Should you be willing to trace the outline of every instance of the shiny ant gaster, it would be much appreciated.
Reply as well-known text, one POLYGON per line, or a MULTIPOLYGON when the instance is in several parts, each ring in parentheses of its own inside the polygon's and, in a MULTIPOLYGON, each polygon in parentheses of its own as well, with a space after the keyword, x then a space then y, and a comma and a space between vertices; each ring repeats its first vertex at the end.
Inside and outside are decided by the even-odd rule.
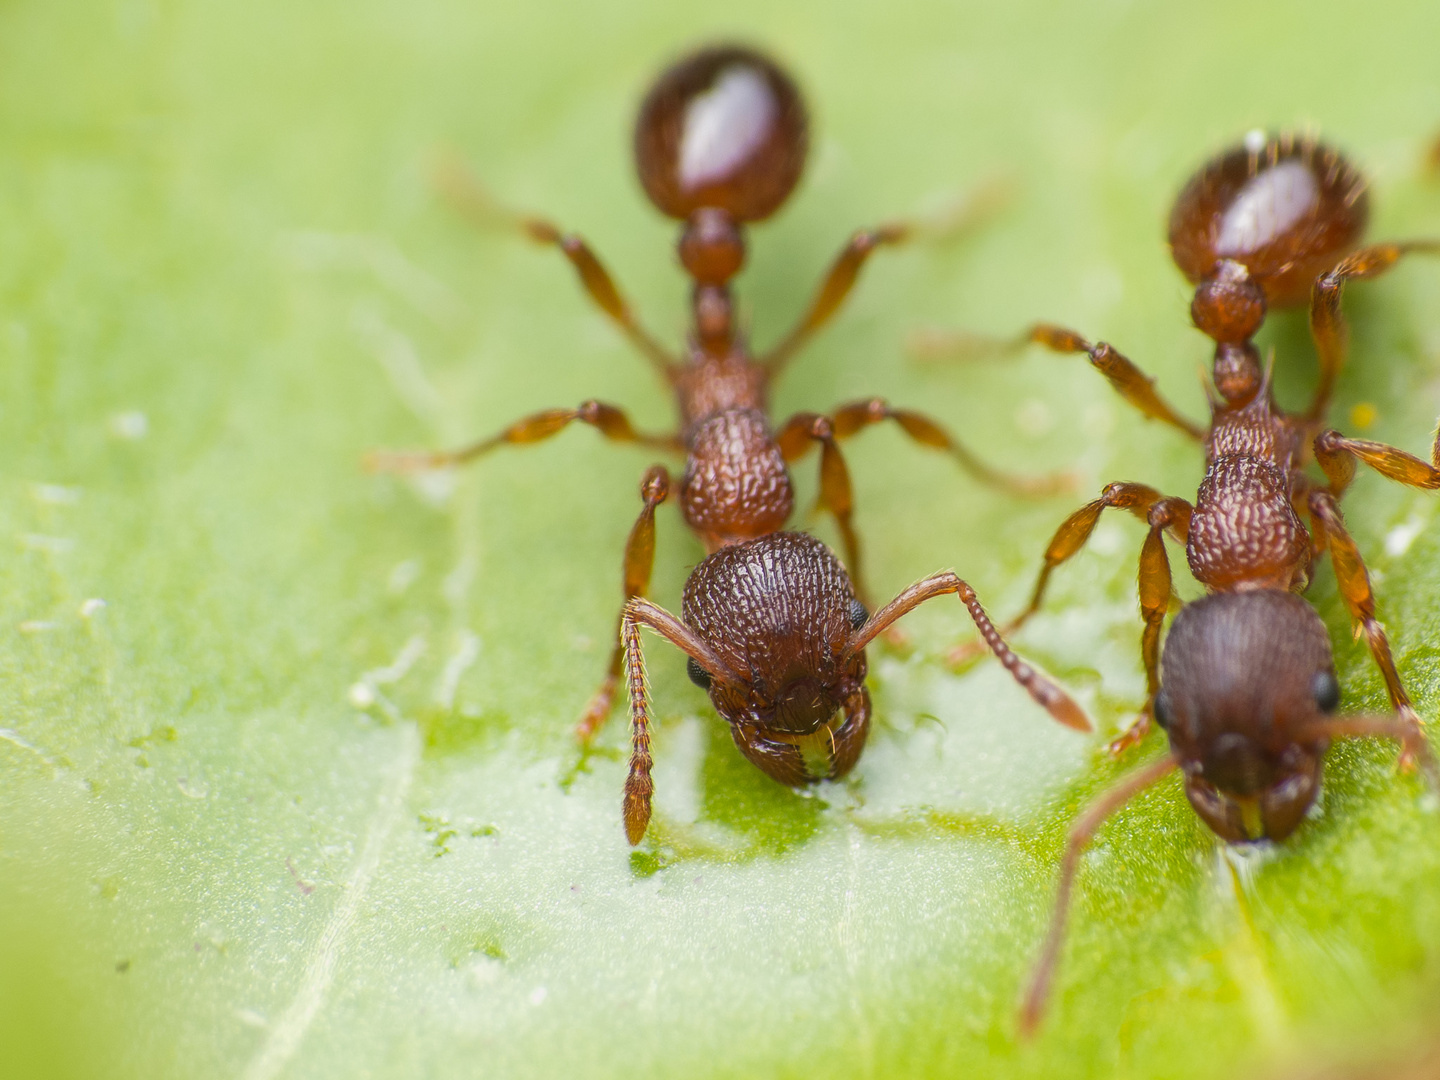
MULTIPOLYGON (((840 308, 871 252, 913 236, 915 226, 899 223, 857 233, 840 253, 800 322, 764 358, 753 358, 736 326, 729 283, 745 260, 744 225, 770 216, 785 201, 801 174, 807 147, 807 116, 796 85, 774 63, 748 48, 722 47, 699 50, 662 73, 642 104, 633 142, 640 180, 654 206, 684 224, 678 243, 680 263, 693 281, 692 329, 683 360, 675 359, 643 329, 603 266, 583 241, 540 219, 511 218, 532 240, 558 247, 573 264, 588 295, 648 358, 677 401, 682 424, 677 435, 641 435, 619 408, 597 402, 530 415, 491 438, 445 453, 373 455, 372 465, 401 470, 457 465, 500 446, 541 441, 577 421, 593 426, 606 438, 687 454, 678 494, 684 519, 710 553, 688 577, 680 620, 645 598, 653 565, 655 508, 670 496, 673 481, 665 466, 651 466, 640 485, 644 507, 626 543, 623 575, 625 603, 608 673, 582 716, 577 733, 588 740, 610 713, 622 665, 628 678, 633 747, 624 798, 624 824, 631 844, 641 841, 651 815, 652 782, 648 708, 639 628, 645 625, 687 653, 689 677, 708 692, 744 756, 785 785, 839 777, 851 770, 865 742, 870 718, 865 646, 905 613, 937 594, 957 593, 990 647, 1020 684, 1060 722, 1087 731, 1090 723, 1071 699, 1007 648, 967 584, 951 572, 937 573, 908 588, 872 616, 863 601, 849 474, 836 443, 870 425, 890 419, 920 445, 947 452, 981 481, 1027 495, 1054 489, 1055 482, 1006 476, 983 465, 933 420, 874 398, 843 406, 830 415, 798 413, 772 432, 767 415, 768 389, 785 364, 840 308), (819 503, 836 518, 851 573, 821 542, 803 533, 782 531, 795 502, 787 466, 818 442, 821 448, 819 503)), ((442 178, 452 197, 483 219, 494 219, 497 208, 454 168, 442 178)))
POLYGON ((1190 805, 1214 832, 1230 843, 1283 839, 1296 829, 1318 793, 1325 749, 1334 737, 1372 735, 1400 740, 1402 768, 1422 761, 1432 781, 1440 784, 1440 771, 1394 665, 1363 561, 1337 506, 1360 460, 1391 479, 1419 488, 1440 488, 1440 435, 1428 464, 1394 447, 1322 429, 1333 388, 1347 356, 1347 333, 1339 302, 1346 281, 1379 276, 1407 252, 1440 250, 1436 242, 1379 244, 1354 250, 1368 217, 1364 181, 1338 153, 1310 139, 1253 137, 1203 168, 1182 190, 1170 218, 1169 239, 1175 261, 1196 287, 1191 313, 1195 326, 1215 341, 1210 424, 1203 428, 1185 419, 1156 393, 1150 379, 1115 349, 1053 325, 1036 325, 1023 338, 1057 351, 1084 354, 1129 402, 1204 444, 1207 465, 1194 504, 1138 483, 1115 483, 1062 524, 1051 542, 1029 606, 1001 632, 1012 633, 1039 609, 1051 572, 1081 549, 1105 508, 1127 509, 1149 525, 1140 557, 1139 587, 1148 696, 1139 720, 1113 747, 1121 749, 1145 736, 1152 718, 1169 734, 1169 753, 1126 777, 1083 812, 1069 830, 1053 920, 1022 1009, 1022 1031, 1038 1026, 1056 967, 1078 858, 1101 822, 1126 801, 1178 767, 1190 805), (1395 715, 1333 717, 1340 700, 1328 635, 1315 610, 1297 594, 1308 586, 1314 564, 1328 547, 1341 594, 1385 681, 1395 715), (1268 308, 1299 304, 1308 295, 1321 376, 1309 409, 1296 415, 1278 408, 1253 341, 1268 308), (1171 574, 1163 536, 1184 545, 1189 569, 1209 594, 1180 608, 1160 654, 1161 626, 1171 602, 1171 574), (1328 481, 1322 485, 1303 471, 1310 448, 1328 481))

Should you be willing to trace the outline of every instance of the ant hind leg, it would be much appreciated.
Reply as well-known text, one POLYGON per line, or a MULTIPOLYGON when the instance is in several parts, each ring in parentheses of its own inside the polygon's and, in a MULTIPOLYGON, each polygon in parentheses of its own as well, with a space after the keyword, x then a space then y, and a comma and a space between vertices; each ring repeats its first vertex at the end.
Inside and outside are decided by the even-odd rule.
POLYGON ((964 197, 945 212, 923 220, 893 222, 856 232, 832 263, 810 304, 798 322, 760 361, 768 369, 768 379, 773 381, 808 341, 834 317, 848 298, 864 265, 879 247, 900 245, 923 236, 950 237, 966 231, 995 212, 1008 199, 1009 185, 997 177, 980 182, 964 197))
POLYGON ((1074 490, 1075 474, 1065 473, 1031 477, 1004 472, 987 465, 936 421, 925 415, 911 410, 894 408, 878 397, 843 405, 833 413, 832 420, 836 439, 845 439, 874 424, 891 419, 917 444, 949 454, 970 476, 997 490, 1018 497, 1043 497, 1074 490))
POLYGON ((672 378, 675 360, 643 327, 611 276, 585 241, 577 235, 563 232, 549 221, 513 211, 497 202, 456 157, 446 154, 435 165, 433 182, 451 206, 478 228, 510 228, 522 233, 533 242, 558 248, 572 265, 591 301, 608 316, 669 384, 672 378))

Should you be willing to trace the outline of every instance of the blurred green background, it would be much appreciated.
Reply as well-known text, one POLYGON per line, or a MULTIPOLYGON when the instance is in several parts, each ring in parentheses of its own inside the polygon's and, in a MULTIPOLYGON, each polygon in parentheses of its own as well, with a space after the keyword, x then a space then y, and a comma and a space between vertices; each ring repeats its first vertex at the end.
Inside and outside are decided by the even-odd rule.
MULTIPOLYGON (((934 411, 993 461, 1020 470, 1079 468, 1086 494, 1030 504, 999 498, 885 430, 863 436, 849 453, 876 592, 953 565, 1002 613, 1022 604, 1049 532, 1092 488, 1125 478, 1191 494, 1201 465, 1190 445, 1130 413, 1082 363, 1034 353, 1007 365, 923 369, 903 358, 905 336, 927 324, 1007 333, 1042 315, 1117 343, 1197 417, 1207 352, 1162 241, 1169 200, 1196 164, 1252 127, 1316 126, 1373 175, 1374 237, 1440 235, 1440 187, 1421 173, 1426 144, 1440 126, 1440 7, 1424 3, 1015 4, 274 2, 0 1, 0 511, 0 993, 0 1073, 7 1077, 824 1076, 1257 1077, 1313 1054, 1364 1057, 1434 1026, 1440 984, 1440 815, 1382 744, 1336 747, 1319 812, 1283 848, 1227 855, 1191 815, 1173 778, 1113 820, 1087 862, 1050 1024, 1032 1047, 1015 1043, 1012 1010, 1049 912, 1061 837, 1076 809, 1126 767, 1041 715, 992 663, 954 677, 936 657, 968 628, 956 603, 916 613, 913 653, 871 652, 878 729, 852 778, 800 795, 746 766, 673 649, 648 647, 659 723, 657 824, 632 854, 618 820, 626 724, 618 717, 583 762, 569 733, 603 666, 645 452, 603 444, 586 430, 417 485, 361 472, 366 448, 450 444, 537 409, 600 396, 658 428, 672 407, 552 253, 468 230, 436 200, 426 174, 436 147, 453 146, 502 197, 584 232, 659 335, 678 341, 685 297, 670 226, 644 203, 628 159, 629 124, 648 79, 682 48, 722 35, 762 43, 796 72, 816 124, 810 171, 785 212, 755 233, 739 293, 758 344, 781 333, 850 229, 937 206, 989 175, 1012 179, 1011 206, 961 242, 878 256, 848 309, 778 387, 778 413, 875 393, 934 411)), ((1129 519, 1105 522, 1017 644, 1067 682, 1110 735, 1142 702, 1134 580, 1141 530, 1129 519)), ((1423 454, 1440 404, 1440 267, 1415 263, 1346 297, 1356 340, 1335 420, 1373 405, 1372 435, 1423 454)), ((1363 475, 1346 501, 1408 684, 1427 718, 1440 706, 1436 500, 1363 475)), ((1348 709, 1383 708, 1381 681, 1350 633, 1327 567, 1311 592, 1332 630, 1348 709)), ((1271 319, 1281 400, 1303 402, 1315 368, 1302 317, 1271 319)), ((670 608, 701 549, 664 508, 654 595, 670 608)), ((815 462, 796 473, 808 500, 815 462)))

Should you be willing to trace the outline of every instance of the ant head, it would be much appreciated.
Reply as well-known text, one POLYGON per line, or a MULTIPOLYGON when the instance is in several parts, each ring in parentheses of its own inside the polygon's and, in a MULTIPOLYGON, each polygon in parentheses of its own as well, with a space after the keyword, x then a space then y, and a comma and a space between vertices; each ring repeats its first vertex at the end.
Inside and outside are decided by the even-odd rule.
MULTIPOLYGON (((731 725, 759 733, 763 741, 800 744, 809 736, 833 737, 837 713, 862 695, 866 664, 863 652, 846 660, 848 640, 868 616, 857 600, 845 568, 823 543, 806 534, 781 532, 721 548, 697 566, 684 587, 683 620, 703 638, 734 678, 728 679, 693 662, 688 666, 692 680, 707 690, 715 707, 731 725)), ((766 759, 746 754, 768 772, 766 759)), ((791 784, 793 776, 775 777, 791 784)))
POLYGON ((805 162, 808 136, 805 107, 796 86, 775 63, 753 50, 736 46, 706 48, 683 59, 662 73, 643 101, 635 129, 634 145, 639 177, 651 201, 665 214, 684 221, 701 209, 721 210, 735 223, 761 220, 779 209, 797 182, 805 162))
POLYGON ((1155 702, 1155 719, 1166 729, 1185 776, 1185 791, 1198 815, 1222 838, 1235 842, 1284 838, 1297 827, 1318 792, 1325 740, 1297 739, 1298 730, 1335 709, 1340 699, 1327 632, 1311 606, 1296 595, 1276 589, 1214 594, 1184 607, 1174 620, 1162 656, 1162 686, 1155 702))
MULTIPOLYGON (((1169 240, 1175 262, 1190 281, 1205 288, 1226 260, 1242 265, 1271 307, 1292 306, 1307 301, 1313 282, 1359 241, 1369 212, 1363 177, 1336 152, 1306 137, 1268 136, 1252 131, 1241 145, 1213 160, 1192 177, 1178 197, 1169 221, 1169 240)), ((1250 317, 1237 308, 1234 313, 1244 321, 1250 317)), ((1210 334, 1197 312, 1196 324, 1210 334)))

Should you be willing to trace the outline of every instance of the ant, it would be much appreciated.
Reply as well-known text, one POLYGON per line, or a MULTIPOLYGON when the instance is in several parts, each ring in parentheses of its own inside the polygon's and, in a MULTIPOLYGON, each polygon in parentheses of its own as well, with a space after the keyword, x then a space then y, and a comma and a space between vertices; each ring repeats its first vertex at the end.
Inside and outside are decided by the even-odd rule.
MULTIPOLYGON (((933 596, 957 593, 992 650, 1021 685, 1062 724, 1090 731, 1088 719, 1066 694, 1012 652, 991 624, 972 589, 952 572, 937 573, 906 589, 873 616, 861 582, 850 478, 837 442, 870 425, 891 419, 918 444, 947 453, 979 480, 1019 494, 1040 494, 1057 488, 1054 480, 1013 477, 986 467, 934 420, 874 398, 842 406, 830 415, 800 412, 772 431, 767 412, 768 388, 799 349, 836 314, 874 250, 910 239, 917 226, 899 222, 853 234, 797 325, 764 356, 753 358, 736 326, 729 284, 745 261, 744 225, 770 217, 784 203, 801 175, 808 143, 806 110, 796 85, 773 61, 746 47, 703 48, 664 71, 642 102, 633 143, 640 181, 655 208, 684 224, 677 244, 681 265, 692 280, 692 327, 683 358, 672 357, 643 327, 587 243, 538 218, 509 216, 533 241, 557 247, 572 262, 588 295, 645 355, 677 400, 681 422, 677 435, 641 434, 619 408, 596 401, 530 415, 489 438, 449 452, 372 455, 371 466, 399 471, 460 465, 501 446, 538 442, 577 421, 592 426, 605 438, 687 455, 677 492, 683 517, 709 553, 687 579, 680 620, 645 598, 653 565, 656 507, 668 499, 674 482, 664 465, 651 466, 640 485, 643 508, 627 540, 623 562, 624 603, 609 668, 576 728, 585 744, 610 714, 622 667, 628 681, 633 746, 624 797, 624 823, 630 844, 639 844, 649 823, 653 787, 644 663, 638 628, 645 625, 688 654, 687 672, 727 720, 740 752, 769 776, 789 786, 843 776, 854 766, 867 736, 870 716, 865 646, 908 611, 933 596), (816 442, 821 446, 819 506, 835 516, 850 573, 823 543, 805 534, 782 531, 795 503, 788 467, 816 442)), ((497 210, 476 186, 453 169, 441 178, 452 197, 483 221, 497 210)))
POLYGON ((1389 445, 1346 437, 1324 425, 1330 397, 1347 355, 1347 328, 1339 306, 1345 282, 1383 274, 1408 252, 1440 251, 1437 242, 1386 243, 1355 249, 1368 213, 1364 179, 1339 153, 1312 140, 1254 134, 1200 170, 1182 190, 1170 217, 1169 240, 1174 260, 1196 288, 1190 312, 1195 326, 1215 342, 1210 423, 1203 427, 1184 418, 1157 394, 1149 378, 1113 347, 1045 323, 1032 327, 1022 338, 1059 352, 1084 354, 1128 402, 1203 444, 1206 467, 1194 504, 1139 483, 1114 483, 1060 526, 1050 543, 1030 603, 1001 633, 1011 634, 1039 610, 1051 573, 1082 548, 1106 508, 1127 509, 1149 526, 1138 564, 1147 701, 1136 723, 1111 746, 1116 752, 1142 739, 1154 721, 1169 735, 1169 753, 1125 777, 1083 811, 1069 829, 1053 919, 1021 1011, 1021 1030, 1031 1034, 1040 1022, 1059 956, 1071 892, 1081 853, 1102 822, 1124 803, 1177 768, 1194 811, 1220 838, 1233 843, 1283 840, 1297 828, 1319 791, 1324 752, 1336 736, 1382 736, 1400 741, 1402 770, 1422 762, 1432 782, 1440 784, 1440 770, 1396 670, 1365 566, 1337 505, 1361 461, 1392 480, 1417 488, 1440 489, 1440 435, 1429 464, 1389 445), (1334 716, 1341 697, 1327 632, 1314 608, 1300 597, 1327 547, 1344 600, 1384 679, 1394 714, 1334 716), (1269 308, 1301 304, 1307 293, 1321 376, 1313 400, 1304 413, 1286 413, 1273 399, 1270 375, 1252 341, 1269 308), (1188 567, 1209 594, 1178 609, 1161 653, 1161 628, 1171 601, 1171 574, 1164 535, 1185 546, 1188 567), (1323 485, 1304 472, 1309 447, 1327 480, 1323 485))

